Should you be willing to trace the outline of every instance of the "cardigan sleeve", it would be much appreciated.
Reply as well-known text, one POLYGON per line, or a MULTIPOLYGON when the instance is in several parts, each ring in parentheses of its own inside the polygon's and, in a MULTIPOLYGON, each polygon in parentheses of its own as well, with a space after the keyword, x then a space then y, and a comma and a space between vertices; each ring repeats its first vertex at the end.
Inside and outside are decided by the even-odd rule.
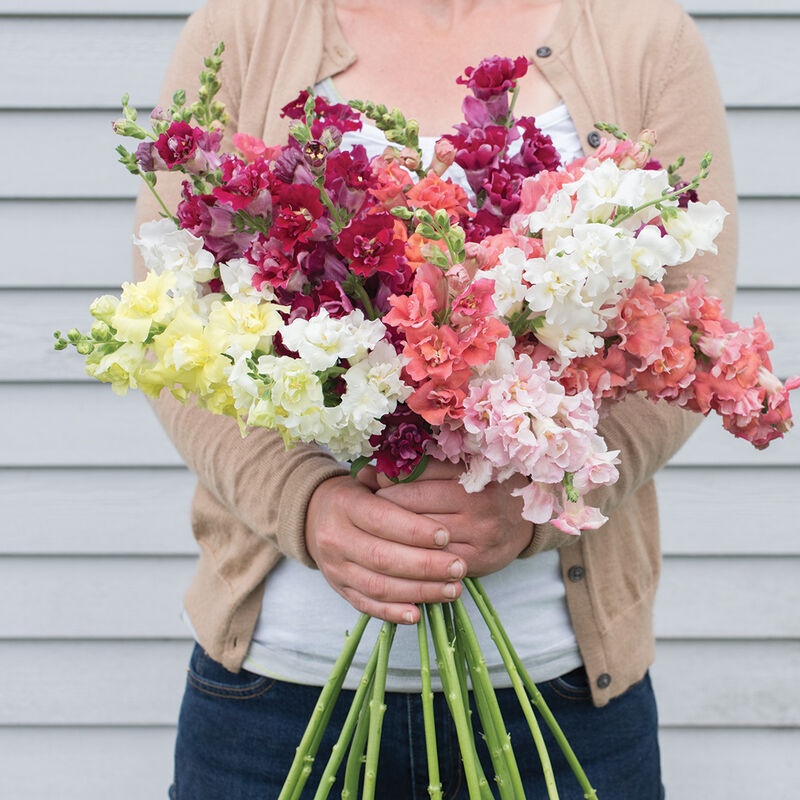
MULTIPOLYGON (((736 195, 724 107, 707 50, 696 25, 678 6, 664 4, 675 23, 670 48, 653 48, 653 52, 666 51, 664 61, 642 63, 640 72, 646 85, 640 88, 643 100, 642 127, 656 130, 658 141, 654 154, 665 167, 682 154, 687 159, 680 175, 688 180, 699 171, 699 163, 705 151, 712 151, 713 157, 709 178, 700 184, 700 201, 718 200, 729 213, 722 232, 716 240, 718 254, 704 253, 685 264, 669 268, 663 283, 669 292, 686 287, 686 276, 706 276, 706 293, 720 297, 729 313, 734 292, 737 251, 736 195)), ((602 409, 599 430, 610 450, 620 449, 619 479, 614 485, 600 488, 587 495, 587 503, 598 506, 604 515, 611 517, 674 456, 703 419, 700 415, 663 402, 656 403, 637 393, 602 409)), ((549 524, 535 527, 533 539, 523 556, 575 542, 577 537, 565 534, 549 524)), ((663 37, 669 29, 669 20, 662 17, 657 35, 663 37)))
MULTIPOLYGON (((265 429, 252 430, 243 439, 234 420, 191 405, 182 405, 164 390, 160 398, 152 403, 156 415, 185 462, 203 485, 232 514, 257 534, 273 543, 281 552, 310 566, 314 564, 307 552, 304 533, 306 509, 315 489, 324 479, 348 473, 336 460, 315 446, 300 444, 287 451, 279 434, 265 429)), ((213 16, 216 6, 212 2, 193 14, 185 25, 175 49, 164 80, 160 104, 169 107, 174 90, 186 89, 188 102, 192 102, 199 86, 198 75, 203 67, 203 57, 211 54, 219 40, 229 38, 226 44, 236 43, 236 31, 229 30, 224 15, 213 16)), ((244 54, 229 46, 225 54, 221 73, 222 89, 218 99, 224 102, 231 118, 222 145, 222 150, 233 151, 231 136, 237 129, 238 103, 246 62, 244 54)), ((180 196, 182 174, 159 173, 157 188, 169 209, 176 209, 180 196)), ((151 193, 142 185, 136 207, 136 230, 143 222, 158 218, 159 208, 151 193)), ((138 280, 144 276, 145 268, 139 254, 134 252, 134 272, 138 280)))

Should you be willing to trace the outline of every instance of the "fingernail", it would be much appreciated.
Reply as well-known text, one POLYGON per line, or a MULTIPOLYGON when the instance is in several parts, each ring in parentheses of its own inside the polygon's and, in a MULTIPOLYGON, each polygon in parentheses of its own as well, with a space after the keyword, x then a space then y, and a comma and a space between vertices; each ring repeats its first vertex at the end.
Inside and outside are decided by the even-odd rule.
POLYGON ((447 532, 443 529, 438 529, 434 534, 434 543, 438 546, 443 547, 447 545, 449 541, 449 536, 447 532))
POLYGON ((403 621, 408 624, 413 624, 413 613, 410 611, 408 611, 403 614, 403 621))
POLYGON ((443 591, 444 596, 450 599, 455 599, 457 592, 457 584, 451 583, 446 585, 443 591))
POLYGON ((455 560, 457 561, 452 562, 448 569, 448 575, 453 578, 461 578, 464 572, 464 564, 459 560, 455 560))

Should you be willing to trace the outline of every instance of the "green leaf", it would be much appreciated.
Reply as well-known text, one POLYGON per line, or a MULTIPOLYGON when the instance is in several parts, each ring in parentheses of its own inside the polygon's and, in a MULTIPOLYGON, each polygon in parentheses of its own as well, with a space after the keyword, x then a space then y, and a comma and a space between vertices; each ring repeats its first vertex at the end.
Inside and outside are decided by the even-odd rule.
POLYGON ((351 462, 350 473, 352 478, 356 479, 357 475, 364 467, 368 465, 371 459, 369 456, 362 456, 351 462))
POLYGON ((428 454, 424 454, 413 470, 405 478, 389 478, 393 483, 400 484, 409 483, 417 479, 422 475, 426 468, 429 458, 428 454))

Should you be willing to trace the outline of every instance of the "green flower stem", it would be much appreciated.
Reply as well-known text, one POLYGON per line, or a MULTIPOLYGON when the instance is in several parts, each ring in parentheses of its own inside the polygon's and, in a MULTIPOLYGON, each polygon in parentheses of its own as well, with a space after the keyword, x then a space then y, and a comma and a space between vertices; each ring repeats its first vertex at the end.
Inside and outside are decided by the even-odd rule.
POLYGON ((171 213, 158 193, 153 185, 146 179, 145 175, 140 168, 138 171, 138 175, 142 178, 144 182, 148 187, 163 210, 167 218, 168 218, 177 226, 179 226, 179 220, 175 215, 171 213))
POLYGON ((479 763, 476 756, 474 742, 466 711, 460 689, 453 650, 447 635, 441 604, 427 604, 426 608, 429 616, 436 657, 443 686, 456 728, 470 799, 474 800, 487 796, 482 792, 479 775, 479 763))
POLYGON ((463 642, 457 635, 452 615, 452 604, 442 604, 443 613, 445 620, 445 625, 449 638, 454 650, 454 657, 459 680, 458 684, 467 716, 467 720, 478 774, 481 797, 485 800, 493 798, 493 795, 490 784, 485 775, 478 755, 472 721, 472 711, 467 680, 466 657, 463 642))
POLYGON ((345 226, 340 216, 339 210, 334 204, 324 187, 324 177, 322 182, 315 182, 315 186, 319 189, 321 203, 323 203, 330 213, 335 226, 333 232, 336 236, 345 226))
POLYGON ((505 637, 501 635, 496 614, 490 610, 486 600, 474 587, 472 579, 465 578, 464 583, 468 588, 491 632, 493 640, 498 648, 532 734, 540 759, 544 775, 549 800, 557 800, 558 794, 551 765, 544 741, 529 698, 525 691, 525 687, 510 652, 510 648, 505 637))
POLYGON ((469 693, 467 680, 466 663, 466 657, 464 652, 462 640, 457 637, 452 613, 452 604, 444 604, 442 608, 448 640, 454 649, 454 657, 456 669, 458 676, 458 683, 469 723, 471 728, 471 721, 472 713, 469 702, 469 693))
POLYGON ((350 289, 349 295, 361 301, 364 306, 368 319, 373 320, 377 319, 380 315, 376 312, 364 287, 359 277, 351 270, 350 273, 354 279, 348 285, 345 290, 350 289))
POLYGON ((365 702, 375 671, 379 653, 380 637, 374 647, 361 678, 350 708, 337 741, 332 748, 329 759, 319 783, 314 800, 326 800, 335 782, 338 771, 347 749, 348 744, 353 736, 362 708, 365 707, 365 702))
POLYGON ((517 800, 525 796, 524 790, 508 732, 506 728, 477 638, 462 600, 458 599, 453 604, 453 608, 458 635, 463 642, 477 706, 484 729, 496 775, 501 797, 517 800))
POLYGON ((375 795, 382 724, 386 706, 384 702, 386 679, 389 655, 396 628, 394 623, 384 622, 379 635, 379 654, 373 686, 372 697, 370 701, 370 717, 363 790, 362 800, 373 800, 375 795))
POLYGON ((296 754, 280 794, 278 800, 297 800, 308 778, 320 742, 354 655, 370 617, 366 614, 361 614, 352 633, 348 634, 343 648, 325 685, 322 690, 305 732, 297 749, 296 754))
POLYGON ((459 263, 459 260, 449 241, 448 232, 438 225, 434 222, 429 223, 436 232, 440 234, 446 245, 453 265, 459 263))
POLYGON ((425 618, 425 610, 421 607, 419 621, 417 625, 422 686, 421 697, 422 701, 429 780, 428 792, 431 800, 442 800, 442 789, 439 771, 438 752, 436 738, 429 652, 427 634, 427 626, 425 618))
POLYGON ((472 711, 467 680, 466 657, 463 642, 457 635, 452 614, 452 607, 450 603, 442 605, 446 628, 449 639, 454 651, 454 656, 458 677, 458 684, 467 717, 467 722, 478 772, 479 784, 482 798, 493 798, 490 784, 486 777, 479 759, 476 746, 472 720, 472 711))
MULTIPOLYGON (((365 700, 359 713, 357 724, 346 763, 343 789, 341 795, 342 800, 355 800, 358 793, 359 779, 368 737, 370 714, 369 702, 365 700)), ((374 682, 374 677, 370 685, 374 682)))
POLYGON ((513 648, 507 635, 484 589, 478 580, 469 578, 463 580, 473 597, 481 596, 487 610, 494 618, 499 633, 509 650, 519 675, 535 706, 544 719, 576 777, 583 791, 586 800, 597 800, 597 795, 561 729, 539 691, 525 669, 513 648))

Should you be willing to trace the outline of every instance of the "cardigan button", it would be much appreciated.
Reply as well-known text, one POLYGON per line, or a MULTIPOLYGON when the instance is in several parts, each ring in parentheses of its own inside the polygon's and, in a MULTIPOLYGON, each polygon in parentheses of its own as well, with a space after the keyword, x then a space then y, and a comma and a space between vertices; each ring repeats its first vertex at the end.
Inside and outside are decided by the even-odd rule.
POLYGON ((540 46, 536 51, 536 56, 540 58, 546 58, 552 55, 552 51, 550 47, 546 46, 540 46))
POLYGON ((576 565, 569 568, 567 575, 568 575, 568 579, 572 582, 579 582, 584 578, 585 574, 585 569, 581 566, 576 565))
POLYGON ((598 676, 596 683, 599 689, 606 689, 610 685, 611 681, 611 677, 608 673, 603 673, 598 676))
POLYGON ((598 131, 592 131, 587 135, 587 140, 590 146, 594 148, 598 147, 601 144, 602 138, 598 131))

